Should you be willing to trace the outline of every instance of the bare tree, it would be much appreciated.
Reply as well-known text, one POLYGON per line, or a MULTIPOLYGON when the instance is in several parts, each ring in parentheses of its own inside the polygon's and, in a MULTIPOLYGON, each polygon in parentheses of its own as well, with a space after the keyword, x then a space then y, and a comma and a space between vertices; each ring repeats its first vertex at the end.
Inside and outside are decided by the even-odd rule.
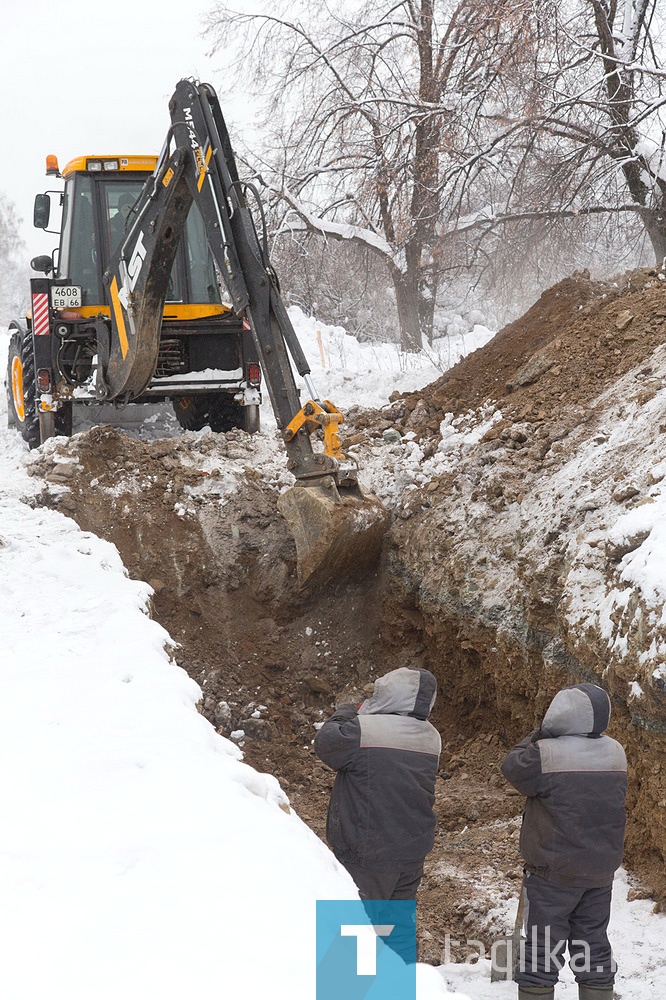
POLYGON ((361 341, 391 341, 397 338, 397 317, 393 292, 388 274, 382 260, 365 247, 359 247, 346 241, 331 242, 309 231, 296 234, 288 230, 280 230, 275 235, 273 242, 273 258, 280 280, 283 294, 288 305, 297 305, 326 324, 340 325, 361 341))
POLYGON ((560 277, 548 259, 562 247, 564 273, 599 258, 626 266, 627 243, 637 263, 646 240, 659 262, 666 254, 664 79, 650 35, 657 0, 502 0, 493 6, 482 0, 368 0, 331 10, 321 5, 299 8, 297 0, 289 0, 290 13, 242 14, 220 4, 210 16, 210 30, 228 54, 230 37, 241 37, 238 72, 267 96, 262 134, 267 138, 260 172, 269 194, 281 207, 280 231, 305 229, 364 248, 388 266, 404 349, 417 349, 431 336, 439 289, 466 272, 472 282, 498 275, 502 281, 519 263, 539 280, 560 277))
POLYGON ((666 124, 661 113, 666 100, 662 75, 649 72, 653 68, 659 68, 649 28, 657 7, 656 0, 626 0, 620 4, 603 0, 588 0, 592 9, 603 73, 603 90, 602 105, 607 124, 600 145, 614 164, 619 167, 632 200, 640 209, 640 214, 658 262, 666 258, 666 163, 664 145, 666 124))
POLYGON ((530 63, 548 19, 536 16, 543 5, 537 0, 500 0, 492 6, 484 0, 369 0, 348 13, 316 5, 300 17, 272 14, 244 14, 219 4, 210 17, 210 31, 227 53, 230 35, 242 35, 243 62, 239 68, 247 84, 249 63, 258 68, 253 81, 274 97, 268 104, 271 144, 266 153, 263 180, 282 203, 292 222, 335 239, 346 239, 366 246, 386 263, 393 284, 403 349, 416 351, 431 334, 439 281, 448 268, 446 234, 457 230, 460 220, 485 209, 488 191, 510 188, 512 152, 518 136, 532 118, 535 85, 530 63))
POLYGON ((553 7, 552 45, 541 50, 538 71, 538 116, 530 136, 532 148, 515 177, 520 194, 513 204, 559 218, 621 213, 639 218, 658 262, 666 257, 666 156, 664 145, 666 135, 664 75, 653 42, 651 28, 657 9, 657 0, 576 0, 553 7), (528 173, 537 178, 539 192, 529 191, 528 173))

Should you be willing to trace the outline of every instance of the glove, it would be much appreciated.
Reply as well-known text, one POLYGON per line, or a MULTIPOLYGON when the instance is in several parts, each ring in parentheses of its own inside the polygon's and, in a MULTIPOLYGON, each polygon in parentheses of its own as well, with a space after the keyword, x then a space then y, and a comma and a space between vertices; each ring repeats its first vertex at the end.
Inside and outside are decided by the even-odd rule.
POLYGON ((350 717, 350 718, 357 714, 358 708, 353 704, 348 702, 344 702, 336 706, 334 714, 344 714, 350 717))

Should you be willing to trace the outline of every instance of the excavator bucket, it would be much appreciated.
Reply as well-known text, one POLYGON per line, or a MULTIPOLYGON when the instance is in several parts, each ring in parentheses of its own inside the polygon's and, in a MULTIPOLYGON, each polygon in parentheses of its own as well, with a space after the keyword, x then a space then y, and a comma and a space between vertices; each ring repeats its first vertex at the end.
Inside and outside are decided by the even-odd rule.
POLYGON ((326 485, 294 486, 281 495, 278 501, 278 508, 288 523, 296 544, 298 578, 300 587, 360 580, 375 567, 379 559, 383 538, 389 526, 389 515, 380 501, 357 484, 350 488, 337 489, 333 480, 329 479, 326 485))

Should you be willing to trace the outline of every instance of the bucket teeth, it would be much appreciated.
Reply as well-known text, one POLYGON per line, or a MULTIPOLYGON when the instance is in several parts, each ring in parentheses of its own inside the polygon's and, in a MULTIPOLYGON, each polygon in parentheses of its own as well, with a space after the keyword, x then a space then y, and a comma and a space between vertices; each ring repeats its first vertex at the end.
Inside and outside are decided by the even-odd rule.
POLYGON ((389 515, 380 501, 357 484, 353 490, 337 490, 331 478, 330 485, 296 486, 283 493, 278 500, 278 508, 288 523, 296 544, 298 578, 300 587, 357 580, 362 579, 375 567, 379 559, 384 535, 389 527, 389 515))

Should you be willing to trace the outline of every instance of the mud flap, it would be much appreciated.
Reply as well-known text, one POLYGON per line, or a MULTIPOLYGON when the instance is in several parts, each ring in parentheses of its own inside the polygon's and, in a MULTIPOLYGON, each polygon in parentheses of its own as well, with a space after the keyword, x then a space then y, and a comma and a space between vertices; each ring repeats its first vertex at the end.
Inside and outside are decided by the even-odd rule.
POLYGON ((380 501, 357 483, 352 489, 341 488, 339 492, 332 478, 328 477, 325 485, 295 486, 283 493, 278 500, 278 508, 288 524, 296 543, 298 580, 300 586, 353 581, 361 579, 375 567, 379 559, 383 538, 389 526, 389 514, 380 501))
POLYGON ((45 411, 40 409, 38 414, 39 422, 40 444, 42 444, 51 437, 55 436, 55 412, 52 410, 45 411))

